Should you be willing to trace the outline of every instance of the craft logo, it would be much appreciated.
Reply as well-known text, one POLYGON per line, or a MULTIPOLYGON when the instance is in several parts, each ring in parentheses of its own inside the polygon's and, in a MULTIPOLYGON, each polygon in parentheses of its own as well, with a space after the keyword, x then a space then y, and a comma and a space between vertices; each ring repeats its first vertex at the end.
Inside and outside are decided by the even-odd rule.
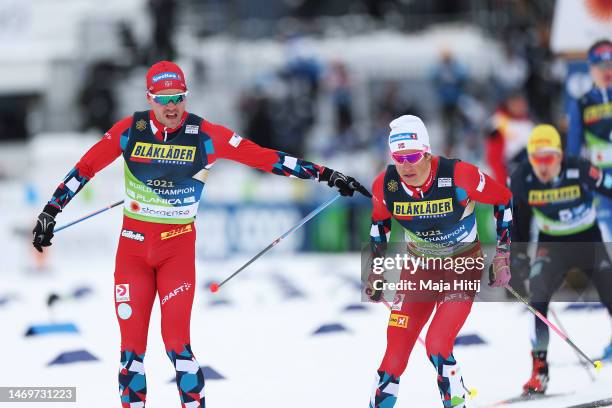
POLYGON ((392 313, 389 320, 388 326, 390 326, 402 328, 407 328, 408 322, 409 317, 405 315, 400 314, 392 313))
POLYGON ((453 207, 452 198, 445 198, 445 199, 416 202, 395 202, 393 206, 393 215, 399 218, 425 217, 428 216, 442 216, 445 214, 453 212, 453 207))
POLYGON ((161 235, 161 240, 164 240, 172 238, 192 231, 192 226, 189 224, 169 231, 162 232, 161 235))
POLYGON ((531 205, 541 205, 549 203, 555 203, 571 201, 580 198, 581 194, 579 185, 573 185, 556 189, 542 190, 530 190, 528 196, 528 203, 531 205))
POLYGON ((395 180, 390 180, 387 184, 387 190, 391 192, 395 192, 398 191, 399 186, 397 181, 395 180))
POLYGON ((179 76, 177 73, 171 72, 163 72, 152 77, 152 82, 155 83, 161 80, 180 80, 179 76))
POLYGON ((131 230, 123 229, 121 233, 121 236, 126 238, 129 239, 141 242, 143 242, 145 238, 144 234, 137 232, 131 230))
POLYGON ((194 161, 195 157, 196 147, 194 146, 168 145, 164 145, 140 142, 137 142, 134 147, 130 157, 131 161, 147 163, 174 164, 186 165, 194 161))
POLYGON ((130 301, 129 284, 117 284, 115 287, 115 292, 116 302, 125 302, 130 301))
POLYGON ((594 105, 584 109, 583 118, 584 123, 588 125, 599 121, 605 119, 612 118, 612 102, 594 105))
POLYGON ((161 299, 161 304, 162 306, 169 300, 181 293, 187 291, 193 286, 189 283, 185 282, 170 292, 161 299))
POLYGON ((136 129, 140 131, 144 131, 145 130, 147 126, 147 122, 143 119, 141 119, 137 121, 135 127, 136 125, 136 129))

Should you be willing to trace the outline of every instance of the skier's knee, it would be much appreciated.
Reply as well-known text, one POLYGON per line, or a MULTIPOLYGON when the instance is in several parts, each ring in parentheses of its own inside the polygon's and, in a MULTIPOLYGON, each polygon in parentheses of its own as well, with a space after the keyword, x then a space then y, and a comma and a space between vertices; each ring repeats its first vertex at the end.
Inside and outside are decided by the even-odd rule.
POLYGON ((439 355, 445 358, 448 358, 452 352, 452 347, 450 342, 442 336, 430 337, 429 335, 426 339, 426 351, 428 356, 435 355, 439 355))

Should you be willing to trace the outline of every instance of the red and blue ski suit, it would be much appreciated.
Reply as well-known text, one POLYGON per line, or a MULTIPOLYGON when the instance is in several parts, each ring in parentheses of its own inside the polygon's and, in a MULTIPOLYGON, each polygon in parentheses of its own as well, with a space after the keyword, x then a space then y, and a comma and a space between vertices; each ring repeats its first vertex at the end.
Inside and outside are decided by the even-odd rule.
POLYGON ((121 369, 119 375, 119 384, 122 406, 131 408, 144 407, 146 399, 146 380, 143 362, 146 349, 150 314, 155 297, 159 295, 161 311, 161 330, 167 353, 175 367, 182 406, 186 408, 204 407, 204 377, 190 347, 190 318, 195 288, 195 243, 196 235, 194 220, 208 172, 218 159, 228 159, 268 172, 284 176, 319 180, 323 167, 278 151, 262 147, 240 136, 229 129, 185 112, 180 125, 175 129, 166 129, 155 117, 151 111, 139 112, 118 122, 83 156, 58 187, 49 203, 61 211, 94 175, 121 155, 124 159, 125 189, 124 219, 116 256, 115 273, 115 307, 121 333, 121 369))

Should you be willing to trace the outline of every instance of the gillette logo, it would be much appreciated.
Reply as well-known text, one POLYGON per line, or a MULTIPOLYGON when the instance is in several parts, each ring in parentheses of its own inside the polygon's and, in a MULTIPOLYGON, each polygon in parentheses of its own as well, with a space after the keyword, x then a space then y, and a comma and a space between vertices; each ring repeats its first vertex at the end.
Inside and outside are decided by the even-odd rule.
POLYGON ((173 72, 163 72, 152 77, 152 82, 155 83, 161 80, 171 79, 174 80, 180 80, 179 75, 173 72))
POLYGON ((123 229, 121 233, 122 238, 123 237, 141 242, 143 242, 145 238, 144 234, 137 232, 125 229, 123 229))

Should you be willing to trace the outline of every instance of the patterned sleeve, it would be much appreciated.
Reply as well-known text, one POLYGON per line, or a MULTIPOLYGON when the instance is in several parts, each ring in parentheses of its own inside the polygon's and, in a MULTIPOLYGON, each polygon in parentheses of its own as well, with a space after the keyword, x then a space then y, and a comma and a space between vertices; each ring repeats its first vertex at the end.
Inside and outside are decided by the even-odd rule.
POLYGON ((47 209, 49 209, 56 214, 65 208, 65 207, 78 192, 80 192, 87 182, 93 178, 96 173, 114 161, 122 152, 131 123, 131 117, 128 117, 115 124, 104 136, 101 140, 91 147, 58 186, 48 203, 47 209))
POLYGON ((213 153, 209 156, 212 163, 217 159, 226 159, 238 162, 263 171, 287 177, 294 177, 304 179, 320 180, 324 167, 314 163, 292 156, 287 153, 263 147, 243 137, 223 126, 204 121, 202 122, 202 131, 211 137, 213 141, 213 153))
POLYGON ((374 181, 372 187, 372 223, 370 233, 372 255, 375 257, 380 257, 385 255, 387 244, 390 238, 392 221, 392 215, 388 210, 384 202, 384 192, 383 188, 385 172, 383 170, 374 181))

